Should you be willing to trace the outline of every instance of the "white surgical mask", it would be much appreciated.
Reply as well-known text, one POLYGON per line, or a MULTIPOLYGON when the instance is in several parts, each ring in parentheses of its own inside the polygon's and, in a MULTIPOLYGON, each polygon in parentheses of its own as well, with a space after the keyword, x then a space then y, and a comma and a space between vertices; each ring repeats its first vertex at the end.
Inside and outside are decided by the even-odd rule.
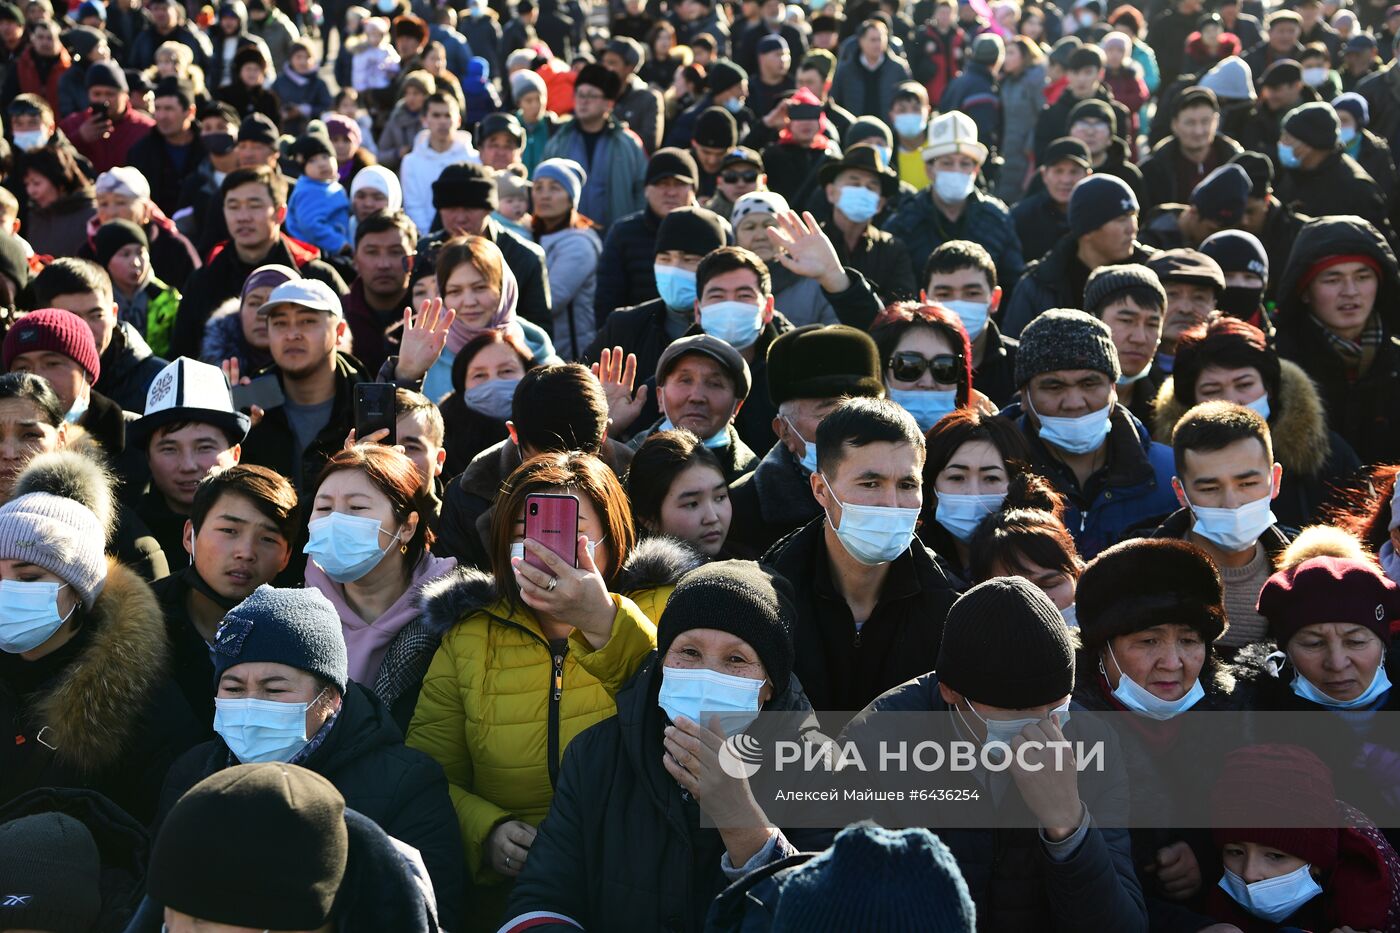
POLYGON ((519 378, 490 379, 466 390, 463 395, 463 402, 470 409, 495 420, 504 421, 509 419, 515 390, 521 381, 519 378))
POLYGON ((1036 412, 1040 422, 1039 438, 1043 441, 1070 454, 1083 455, 1098 449, 1108 436, 1111 430, 1110 416, 1113 406, 1112 401, 1103 408, 1075 418, 1047 416, 1036 412))
POLYGON ((975 185, 976 174, 953 171, 935 171, 934 176, 934 190, 938 198, 946 203, 954 204, 961 203, 969 197, 975 185))
POLYGON ((854 223, 865 223, 874 217, 879 208, 879 194, 857 185, 847 185, 840 188, 836 207, 854 223))
POLYGON ((1391 685, 1385 667, 1385 658, 1383 654, 1370 685, 1362 694, 1349 701, 1342 701, 1332 698, 1295 670, 1295 675, 1290 685, 1294 693, 1301 698, 1326 707, 1339 710, 1363 709, 1371 705, 1390 689, 1391 685))
POLYGON ((13 134, 15 145, 23 151, 28 152, 41 148, 46 145, 50 137, 48 133, 42 130, 21 131, 13 134))
POLYGON ((1194 517, 1192 531, 1226 551, 1239 552, 1254 545, 1258 538, 1277 520, 1271 510, 1272 496, 1267 495, 1260 499, 1235 508, 1210 508, 1194 506, 1187 500, 1194 517))
POLYGON ((1303 82, 1310 87, 1316 88, 1326 81, 1328 74, 1328 69, 1325 67, 1311 67, 1302 69, 1303 82))
POLYGON ((833 484, 822 474, 830 496, 842 509, 840 528, 833 526, 838 539, 852 557, 861 563, 873 566, 893 561, 908 549, 913 539, 920 509, 885 506, 847 505, 835 496, 833 484))
POLYGON ((926 124, 924 117, 921 113, 906 112, 893 115, 893 127, 898 135, 905 138, 914 138, 923 136, 926 124))
MULTIPOLYGON (((310 521, 308 525, 309 539, 303 550, 335 582, 345 584, 358 580, 379 564, 388 548, 379 546, 379 535, 383 529, 378 519, 333 512, 326 516, 310 521)), ((391 540, 397 540, 400 536, 396 534, 391 536, 391 540)))
POLYGON ((943 417, 956 409, 956 390, 905 390, 892 388, 887 390, 888 397, 906 410, 915 420, 922 432, 926 432, 943 417))
POLYGON ((726 734, 734 734, 748 727, 760 711, 760 693, 765 681, 725 674, 705 668, 696 669, 663 667, 661 683, 658 694, 658 704, 673 723, 682 716, 702 725, 708 725, 701 714, 719 714, 726 734))
POLYGON ((984 518, 1000 509, 1006 498, 1006 494, 962 494, 938 493, 935 520, 960 542, 967 543, 984 518))
POLYGON ((1292 915, 1303 905, 1324 891, 1311 876, 1309 865, 1305 865, 1293 872, 1273 878, 1248 884, 1238 875, 1227 869, 1218 884, 1227 894, 1249 913, 1265 921, 1277 923, 1292 915))
MULTIPOLYGON (((1163 700, 1131 679, 1122 669, 1109 645, 1109 653, 1119 671, 1119 684, 1113 691, 1113 696, 1128 709, 1155 720, 1164 721, 1190 709, 1204 697, 1204 691, 1198 677, 1184 696, 1176 701, 1163 700)), ((1102 659, 1099 660, 1100 671, 1106 675, 1102 659)))
POLYGON ((0 580, 0 651, 11 654, 19 654, 35 649, 49 640, 77 608, 76 602, 66 615, 59 615, 56 594, 68 584, 42 581, 0 580))
POLYGON ((958 300, 950 300, 941 302, 959 317, 966 331, 970 341, 974 341, 981 335, 988 321, 990 312, 990 304, 986 302, 981 302, 958 300))
MULTIPOLYGON (((966 701, 968 710, 983 723, 986 729, 986 737, 985 744, 999 742, 1010 746, 1012 740, 1022 732, 1027 726, 1036 724, 1046 718, 1059 714, 1059 724, 1062 728, 1070 720, 1069 699, 1062 705, 1053 709, 1046 717, 1034 717, 1010 719, 986 719, 973 708, 970 701, 966 701)), ((964 725, 968 727, 969 732, 973 731, 964 718, 964 725)), ((954 709, 961 715, 961 709, 955 706, 954 709)))
POLYGON ((1345 146, 1349 146, 1355 140, 1358 130, 1354 127, 1348 126, 1340 127, 1339 134, 1339 141, 1345 146))
POLYGON ((736 349, 743 349, 752 346, 757 340, 762 330, 764 307, 751 302, 737 301, 720 301, 700 308, 700 324, 705 333, 723 340, 736 349))

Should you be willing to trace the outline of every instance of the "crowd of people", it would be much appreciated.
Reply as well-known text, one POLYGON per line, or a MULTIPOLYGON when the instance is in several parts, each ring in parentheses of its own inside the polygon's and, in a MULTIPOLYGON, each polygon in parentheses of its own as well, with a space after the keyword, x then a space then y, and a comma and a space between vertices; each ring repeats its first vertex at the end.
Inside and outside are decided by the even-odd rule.
POLYGON ((1400 627, 1400 174, 1400 8, 1381 0, 916 0, 378 0, 371 6, 298 0, 0 0, 0 725, 0 930, 64 933, 236 931, 1080 931, 1400 933, 1400 744, 1388 648, 1400 627), (971 777, 1011 822, 971 829, 870 811, 865 822, 792 821, 725 763, 727 743, 762 713, 787 714, 781 737, 813 752, 869 741, 881 713, 936 713, 935 737, 987 746, 1102 737, 1098 714, 1124 714, 1105 777, 1017 764, 971 777), (1213 714, 1261 724, 1219 761, 1196 755, 1193 741, 1213 714), (1324 723, 1322 747, 1261 723, 1278 712, 1324 723), (1127 790, 1157 801, 1149 822, 1118 819, 1127 790), (1171 811, 1181 794, 1209 803, 1210 824, 1171 811))

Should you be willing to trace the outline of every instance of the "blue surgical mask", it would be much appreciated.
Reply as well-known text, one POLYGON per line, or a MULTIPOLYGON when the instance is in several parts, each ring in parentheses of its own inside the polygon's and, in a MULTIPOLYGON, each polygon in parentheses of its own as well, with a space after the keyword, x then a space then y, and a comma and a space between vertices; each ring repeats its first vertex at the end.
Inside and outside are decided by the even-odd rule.
POLYGON ((905 138, 923 137, 926 125, 926 121, 922 113, 906 112, 893 115, 893 127, 898 135, 905 138))
POLYGON ((877 193, 857 185, 845 185, 840 188, 836 207, 850 220, 855 223, 865 223, 872 219, 878 211, 880 198, 877 193))
POLYGON ((1343 146, 1349 146, 1356 138, 1358 133, 1357 128, 1348 126, 1349 127, 1341 127, 1339 131, 1339 139, 1343 146))
POLYGON ((718 338, 736 349, 742 349, 752 346, 757 340, 762 330, 764 307, 751 302, 725 300, 713 303, 700 308, 700 324, 705 333, 718 338))
POLYGON ((43 147, 49 140, 49 134, 42 130, 35 130, 31 131, 18 131, 13 134, 14 144, 22 151, 29 152, 43 147))
POLYGON ((833 526, 838 539, 850 555, 861 564, 873 566, 893 561, 909 549, 921 509, 890 506, 847 505, 835 496, 833 484, 822 474, 830 496, 842 510, 840 527, 833 526))
MULTIPOLYGON (((335 582, 345 584, 359 580, 379 564, 388 548, 379 546, 379 535, 383 529, 378 519, 333 512, 328 515, 308 522, 309 539, 303 550, 335 582)), ((391 540, 399 539, 399 535, 393 534, 391 540)))
MULTIPOLYGON (((987 727, 985 745, 997 742, 1010 746, 1013 739, 1021 733, 1027 726, 1036 724, 1042 721, 1042 717, 1036 717, 1009 719, 986 719, 973 708, 970 701, 966 701, 968 710, 987 727)), ((1059 724, 1062 728, 1070 719, 1068 699, 1063 705, 1053 709, 1044 719, 1059 714, 1059 724)), ((959 707, 953 706, 961 718, 962 713, 959 707)), ((964 725, 968 727, 969 732, 973 731, 964 718, 964 725)))
POLYGON ((962 494, 938 493, 935 520, 960 542, 967 543, 986 516, 999 510, 1005 501, 1006 494, 962 494))
POLYGON ((1397 554, 1392 542, 1387 540, 1382 546, 1377 556, 1381 566, 1387 578, 1396 583, 1400 583, 1400 554, 1397 554))
POLYGON ((1283 167, 1291 169, 1300 167, 1301 163, 1301 159, 1292 147, 1281 142, 1276 145, 1280 163, 1283 167))
POLYGON ((705 668, 681 668, 663 667, 657 703, 672 723, 682 716, 702 725, 708 726, 707 718, 702 720, 702 714, 719 714, 725 733, 731 735, 748 727, 760 712, 760 693, 765 681, 725 674, 705 668))
POLYGON ((743 108, 743 100, 737 97, 733 97, 726 100, 722 106, 732 114, 738 114, 743 108))
POLYGON ((880 165, 890 166, 893 154, 892 147, 881 145, 873 145, 873 147, 879 155, 880 165))
MULTIPOLYGON (((1119 684, 1113 691, 1113 696, 1128 709, 1152 719, 1160 721, 1168 720, 1196 705, 1206 695, 1198 678, 1194 681, 1192 686, 1183 697, 1175 701, 1163 700, 1132 680, 1122 669, 1109 645, 1108 651, 1119 671, 1119 684)), ((1101 658, 1099 664, 1100 673, 1107 675, 1101 658)))
POLYGON ((1391 685, 1385 667, 1385 658, 1383 654, 1370 686, 1360 695, 1351 701, 1341 701, 1334 699, 1318 688, 1297 671, 1290 685, 1294 693, 1301 698, 1325 707, 1338 710, 1362 709, 1371 705, 1390 689, 1391 685))
POLYGON ((1065 609, 1061 610, 1061 614, 1068 628, 1074 629, 1078 629, 1077 612, 1076 604, 1073 603, 1065 609))
MULTIPOLYGON (((730 442, 727 422, 713 435, 703 440, 703 446, 712 449, 717 449, 729 446, 730 442)), ((674 430, 677 426, 671 421, 663 406, 662 410, 663 420, 657 430, 659 432, 674 430)), ((657 397, 660 398, 660 392, 657 397)))
POLYGON ((906 410, 915 420, 922 432, 926 432, 943 417, 956 409, 956 390, 905 390, 890 388, 887 392, 888 397, 906 410))
POLYGON ((975 185, 976 173, 966 173, 955 171, 935 171, 934 176, 934 191, 938 198, 946 203, 953 204, 959 204, 965 201, 970 195, 975 185))
POLYGON ((693 308, 696 298, 696 276, 695 272, 677 267, 657 264, 653 267, 659 295, 667 306, 676 310, 687 310, 693 308))
POLYGON ((67 615, 59 615, 57 603, 57 592, 68 585, 51 582, 0 580, 0 651, 11 654, 20 654, 35 649, 49 640, 77 608, 76 603, 67 615))
POLYGON ((72 406, 65 415, 65 421, 70 424, 77 424, 86 413, 90 405, 90 394, 86 397, 80 398, 75 400, 72 406))
POLYGON ((514 393, 521 380, 515 379, 493 379, 466 390, 463 396, 463 401, 468 408, 492 419, 503 421, 509 419, 514 393))
POLYGON ((1187 503, 1194 517, 1192 531, 1228 552, 1240 552, 1253 546, 1259 537, 1277 520, 1271 510, 1271 496, 1267 495, 1262 498, 1235 508, 1209 508, 1193 506, 1187 499, 1187 503))
POLYGON ((1267 422, 1272 412, 1271 411, 1268 394, 1266 392, 1255 400, 1245 403, 1245 407, 1249 408, 1257 413, 1267 422))
POLYGON ((1118 379, 1116 383, 1119 387, 1129 386, 1145 378, 1150 374, 1152 367, 1150 363, 1139 372, 1133 376, 1123 372, 1118 379))
POLYGON ((789 427, 804 445, 804 451, 800 461, 801 467, 809 473, 817 473, 817 449, 815 441, 809 441, 800 434, 790 420, 784 416, 784 420, 788 423, 789 427))
POLYGON ((1040 422, 1039 436, 1042 441, 1070 454, 1083 455, 1098 449, 1105 441, 1111 430, 1110 416, 1113 406, 1112 401, 1103 408, 1075 418, 1045 416, 1036 412, 1040 422))
POLYGON ((306 713, 319 700, 319 696, 310 703, 294 703, 247 698, 215 698, 216 708, 213 727, 240 763, 287 762, 307 744, 306 713))
POLYGON ((958 300, 943 301, 944 306, 951 310, 958 316, 962 323, 970 341, 975 341, 982 333, 988 321, 990 312, 990 304, 986 302, 981 302, 958 300))
POLYGON ((1238 875, 1227 869, 1218 884, 1231 898, 1252 915, 1271 923, 1277 923, 1290 916, 1305 904, 1324 891, 1311 874, 1309 865, 1304 865, 1293 872, 1273 878, 1248 884, 1238 875))

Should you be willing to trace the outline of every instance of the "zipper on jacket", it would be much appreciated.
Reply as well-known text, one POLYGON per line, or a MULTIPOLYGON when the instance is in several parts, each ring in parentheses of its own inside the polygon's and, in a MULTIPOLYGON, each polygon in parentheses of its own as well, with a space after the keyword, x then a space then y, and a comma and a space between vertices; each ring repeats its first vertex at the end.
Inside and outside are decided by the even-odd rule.
POLYGON ((552 640, 549 645, 552 657, 551 686, 548 710, 548 770, 551 788, 555 788, 560 762, 560 705, 563 689, 563 665, 568 652, 568 638, 552 640))

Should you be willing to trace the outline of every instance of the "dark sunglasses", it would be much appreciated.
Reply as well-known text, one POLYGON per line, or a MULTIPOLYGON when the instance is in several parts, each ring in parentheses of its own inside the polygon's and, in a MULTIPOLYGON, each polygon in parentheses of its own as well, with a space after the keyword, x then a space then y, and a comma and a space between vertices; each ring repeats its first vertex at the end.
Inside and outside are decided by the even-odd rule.
POLYGON ((726 184, 754 183, 758 180, 759 172, 737 172, 727 171, 721 174, 722 179, 726 184))
POLYGON ((915 382, 920 379, 925 371, 929 372, 935 381, 941 384, 958 384, 961 367, 959 357, 953 354, 939 354, 930 359, 917 352, 909 351, 902 351, 893 354, 887 364, 893 377, 902 382, 915 382))

